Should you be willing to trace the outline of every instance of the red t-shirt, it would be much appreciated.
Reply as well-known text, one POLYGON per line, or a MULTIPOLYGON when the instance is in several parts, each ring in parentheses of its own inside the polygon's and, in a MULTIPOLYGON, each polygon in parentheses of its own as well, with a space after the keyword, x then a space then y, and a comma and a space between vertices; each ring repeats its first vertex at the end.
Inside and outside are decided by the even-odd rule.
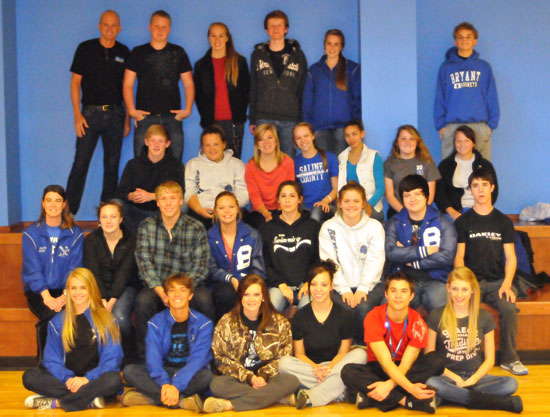
POLYGON ((212 58, 212 60, 214 71, 215 93, 215 101, 214 116, 215 120, 232 120, 232 116, 228 94, 228 90, 225 75, 225 57, 220 58, 212 58))
POLYGON ((403 337, 403 328, 405 321, 401 323, 397 323, 386 317, 386 312, 387 304, 376 307, 367 314, 364 321, 364 335, 367 346, 367 361, 378 361, 370 347, 370 342, 384 341, 392 354, 397 347, 402 337, 404 338, 393 360, 400 361, 407 346, 410 345, 416 348, 425 348, 427 344, 428 327, 418 312, 409 307, 408 314, 407 327, 403 337), (386 320, 388 320, 391 331, 392 349, 390 349, 389 336, 386 326, 386 320))

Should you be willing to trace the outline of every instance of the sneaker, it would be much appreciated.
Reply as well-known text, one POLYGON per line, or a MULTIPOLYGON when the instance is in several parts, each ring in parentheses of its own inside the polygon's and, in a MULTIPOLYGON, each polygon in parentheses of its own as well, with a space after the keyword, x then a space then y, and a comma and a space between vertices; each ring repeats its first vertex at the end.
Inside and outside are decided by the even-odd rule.
POLYGON ((226 400, 219 398, 213 397, 209 397, 204 401, 203 410, 206 413, 216 413, 223 412, 225 409, 226 404, 226 400))
POLYGON ((522 361, 516 360, 518 361, 511 362, 507 364, 501 364, 500 367, 505 370, 510 372, 515 375, 527 375, 528 373, 528 369, 520 362, 522 361))
POLYGON ((122 394, 121 401, 122 406, 131 406, 150 405, 154 404, 154 401, 145 395, 139 392, 135 389, 129 389, 122 394))
POLYGON ((35 394, 27 397, 25 400, 24 404, 26 408, 43 410, 47 409, 51 409, 52 404, 55 399, 35 394))
POLYGON ((201 398, 197 393, 193 395, 180 400, 179 405, 180 408, 191 411, 195 411, 197 413, 201 413, 203 410, 203 402, 201 398))
POLYGON ((295 406, 296 404, 296 395, 293 393, 279 400, 278 404, 284 405, 295 406))
POLYGON ((105 401, 103 397, 97 397, 91 402, 90 407, 90 408, 101 409, 105 408, 105 401))
POLYGON ((296 409, 302 409, 306 407, 308 405, 309 397, 306 392, 305 390, 301 389, 296 393, 295 405, 296 409))
POLYGON ((432 414, 434 414, 437 408, 437 397, 435 394, 432 398, 424 400, 420 400, 415 397, 411 395, 407 395, 405 402, 405 408, 412 410, 420 411, 432 414))
POLYGON ((362 393, 358 392, 356 396, 356 400, 355 403, 357 408, 361 410, 361 409, 365 409, 373 406, 372 402, 373 400, 369 397, 365 395, 362 393))

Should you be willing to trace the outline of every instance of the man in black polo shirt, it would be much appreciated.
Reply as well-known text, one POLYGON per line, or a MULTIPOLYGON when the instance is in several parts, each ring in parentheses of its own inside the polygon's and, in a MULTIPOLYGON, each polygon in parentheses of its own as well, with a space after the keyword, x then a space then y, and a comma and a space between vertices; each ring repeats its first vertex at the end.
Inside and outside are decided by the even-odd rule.
POLYGON ((151 34, 151 41, 133 49, 127 62, 123 85, 123 95, 129 114, 134 120, 135 127, 134 138, 134 154, 136 158, 140 155, 144 142, 145 133, 150 125, 157 124, 163 125, 168 132, 172 150, 175 157, 180 160, 183 153, 183 135, 182 120, 190 116, 194 99, 194 85, 191 71, 192 67, 185 50, 180 46, 167 42, 171 29, 171 19, 169 14, 163 10, 158 10, 152 14, 149 27, 151 34), (181 98, 179 88, 180 78, 184 87, 185 99, 185 107, 181 109, 181 98), (136 103, 134 105, 134 85, 137 77, 138 82, 136 103))
POLYGON ((104 175, 101 202, 113 198, 118 183, 118 170, 123 136, 129 135, 130 127, 129 120, 122 105, 122 83, 126 59, 129 54, 129 48, 115 40, 121 29, 119 17, 115 11, 107 10, 101 16, 99 23, 100 38, 86 41, 78 46, 70 69, 72 73, 70 91, 77 140, 75 157, 66 188, 68 202, 71 213, 76 214, 80 205, 90 161, 93 155, 99 136, 101 136, 104 150, 104 175))

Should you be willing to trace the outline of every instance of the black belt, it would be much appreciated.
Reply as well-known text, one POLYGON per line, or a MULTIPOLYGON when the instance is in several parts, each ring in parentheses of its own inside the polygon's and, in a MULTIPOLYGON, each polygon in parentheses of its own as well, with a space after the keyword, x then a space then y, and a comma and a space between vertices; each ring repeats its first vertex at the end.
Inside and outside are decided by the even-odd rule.
POLYGON ((104 105, 85 105, 84 107, 85 109, 98 110, 105 112, 114 110, 115 108, 120 107, 120 105, 112 104, 106 104, 104 105))

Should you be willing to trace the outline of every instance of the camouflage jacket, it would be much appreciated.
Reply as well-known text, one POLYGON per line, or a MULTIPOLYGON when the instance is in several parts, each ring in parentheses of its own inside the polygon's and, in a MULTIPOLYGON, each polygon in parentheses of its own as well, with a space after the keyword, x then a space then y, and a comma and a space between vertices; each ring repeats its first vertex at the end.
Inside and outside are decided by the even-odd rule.
MULTIPOLYGON (((251 334, 240 318, 235 319, 231 312, 224 315, 217 324, 214 331, 212 346, 217 369, 221 374, 231 376, 242 382, 249 382, 254 373, 243 366, 251 341, 251 334)), ((262 362, 256 373, 267 381, 270 377, 278 374, 278 360, 285 355, 292 355, 292 339, 290 322, 284 317, 277 313, 273 313, 272 319, 263 330, 258 330, 254 343, 256 352, 262 362)))

